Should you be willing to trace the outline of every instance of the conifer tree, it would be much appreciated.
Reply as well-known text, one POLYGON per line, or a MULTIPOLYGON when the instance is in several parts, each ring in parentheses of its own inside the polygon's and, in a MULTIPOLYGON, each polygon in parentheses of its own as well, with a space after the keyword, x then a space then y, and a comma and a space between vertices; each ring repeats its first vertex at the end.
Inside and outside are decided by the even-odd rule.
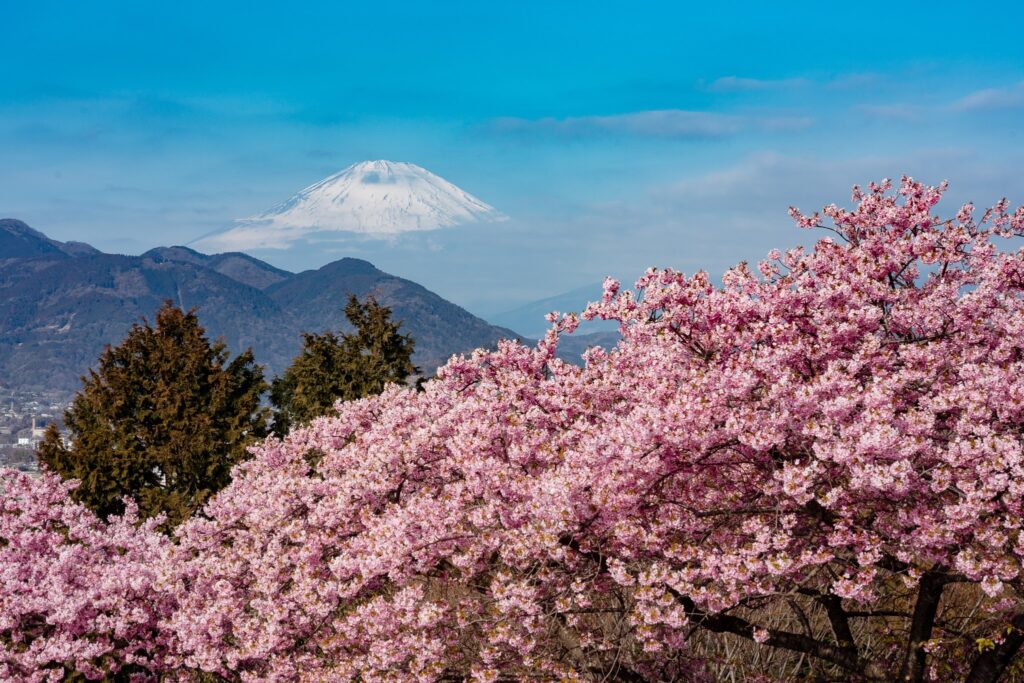
POLYGON ((120 346, 105 348, 96 371, 91 369, 64 420, 71 433, 71 446, 63 445, 55 428, 49 429, 38 449, 39 460, 62 477, 82 480, 73 496, 103 517, 122 512, 124 496, 135 498, 144 517, 166 512, 168 529, 187 517, 230 480, 230 468, 246 456, 245 448, 266 433, 267 410, 258 405, 267 385, 250 349, 228 362, 228 351, 221 341, 210 343, 194 311, 184 312, 169 301, 156 313, 155 327, 146 322, 134 325, 120 346))
POLYGON ((409 334, 400 334, 401 322, 392 321, 390 308, 380 304, 370 297, 363 304, 351 294, 344 312, 354 331, 347 334, 330 332, 303 334, 303 349, 284 373, 273 381, 270 400, 274 406, 274 432, 283 435, 291 428, 328 413, 337 400, 351 400, 380 393, 388 383, 403 383, 419 370, 411 361, 415 342, 409 334))

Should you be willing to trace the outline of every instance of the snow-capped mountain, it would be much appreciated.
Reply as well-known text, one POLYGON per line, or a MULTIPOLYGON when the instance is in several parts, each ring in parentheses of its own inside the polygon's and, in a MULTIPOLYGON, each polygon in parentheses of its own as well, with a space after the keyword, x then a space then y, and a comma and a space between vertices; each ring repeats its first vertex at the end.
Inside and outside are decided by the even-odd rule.
POLYGON ((203 237, 192 244, 203 250, 287 248, 294 241, 315 235, 320 239, 327 237, 324 233, 343 232, 386 238, 407 232, 433 230, 461 224, 496 221, 506 218, 491 206, 438 176, 413 163, 378 160, 356 163, 304 189, 287 200, 258 215, 236 221, 232 228, 203 237))

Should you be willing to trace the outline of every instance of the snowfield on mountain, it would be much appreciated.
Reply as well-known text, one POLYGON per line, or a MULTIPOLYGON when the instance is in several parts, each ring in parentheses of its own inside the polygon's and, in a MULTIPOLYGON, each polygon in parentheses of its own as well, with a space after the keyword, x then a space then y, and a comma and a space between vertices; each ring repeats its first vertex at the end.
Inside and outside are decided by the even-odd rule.
POLYGON ((344 232, 387 239, 406 232, 427 231, 466 224, 501 221, 507 218, 493 207, 426 169, 411 163, 378 160, 357 163, 304 189, 287 200, 260 214, 240 220, 231 228, 208 235, 196 241, 193 246, 204 250, 235 249, 286 248, 293 242, 319 233, 344 232))

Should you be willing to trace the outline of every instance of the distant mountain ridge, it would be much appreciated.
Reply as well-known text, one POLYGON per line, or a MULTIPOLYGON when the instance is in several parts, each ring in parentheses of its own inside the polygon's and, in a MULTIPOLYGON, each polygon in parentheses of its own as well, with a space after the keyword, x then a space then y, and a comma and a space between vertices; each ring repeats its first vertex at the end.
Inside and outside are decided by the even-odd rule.
POLYGON ((184 246, 154 248, 142 254, 143 258, 150 258, 156 261, 166 261, 186 263, 210 268, 235 280, 259 289, 264 289, 276 283, 292 277, 293 273, 280 269, 241 252, 231 252, 212 255, 206 255, 184 246))
MULTIPOLYGON (((548 313, 555 312, 565 313, 572 312, 581 313, 590 302, 600 300, 603 291, 600 282, 592 285, 581 287, 559 294, 523 304, 513 309, 492 314, 487 316, 490 321, 500 326, 512 329, 521 334, 530 337, 542 337, 550 325, 545 318, 548 313)), ((578 334, 603 334, 613 332, 619 327, 615 322, 595 320, 582 322, 578 334)))
POLYGON ((23 222, 16 219, 0 219, 0 262, 15 258, 28 258, 40 256, 47 256, 56 257, 60 255, 67 257, 101 253, 97 249, 87 244, 79 242, 58 242, 33 229, 23 222))
POLYGON ((0 220, 0 386, 74 391, 105 345, 120 342, 132 324, 144 317, 150 320, 163 301, 168 299, 185 308, 195 307, 210 338, 223 337, 233 354, 251 346, 259 363, 266 365, 268 377, 282 371, 301 348, 301 332, 347 327, 342 311, 347 295, 372 296, 389 307, 416 341, 415 362, 429 372, 453 355, 496 343, 499 338, 517 338, 513 331, 494 326, 413 282, 385 273, 368 262, 347 257, 318 269, 294 274, 239 252, 207 255, 185 247, 160 247, 139 256, 108 255, 82 243, 61 243, 15 219, 0 220))

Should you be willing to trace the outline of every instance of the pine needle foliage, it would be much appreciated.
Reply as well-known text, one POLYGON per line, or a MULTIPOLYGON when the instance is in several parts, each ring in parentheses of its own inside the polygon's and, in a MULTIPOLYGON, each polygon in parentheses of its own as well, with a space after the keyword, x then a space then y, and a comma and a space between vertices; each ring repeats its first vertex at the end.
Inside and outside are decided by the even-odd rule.
POLYGON ((268 387, 250 349, 228 362, 229 354, 223 341, 209 342, 194 311, 185 312, 168 301, 157 313, 154 326, 145 320, 133 327, 119 346, 105 348, 96 371, 91 369, 64 420, 71 434, 71 446, 63 444, 55 427, 49 428, 37 452, 40 461, 63 477, 82 481, 72 495, 104 518, 124 511, 123 497, 135 498, 144 517, 167 514, 166 528, 171 528, 200 508, 210 496, 230 482, 230 468, 248 455, 245 448, 267 433, 268 409, 260 407, 260 398, 268 387))
POLYGON ((411 362, 415 343, 411 336, 400 332, 402 323, 391 320, 392 310, 370 297, 361 302, 351 294, 344 309, 346 317, 355 330, 349 334, 330 332, 303 334, 303 349, 284 373, 273 381, 270 397, 274 408, 274 431, 283 436, 293 427, 308 423, 315 418, 329 413, 337 400, 352 400, 380 393, 388 383, 403 383, 420 370, 411 362))

